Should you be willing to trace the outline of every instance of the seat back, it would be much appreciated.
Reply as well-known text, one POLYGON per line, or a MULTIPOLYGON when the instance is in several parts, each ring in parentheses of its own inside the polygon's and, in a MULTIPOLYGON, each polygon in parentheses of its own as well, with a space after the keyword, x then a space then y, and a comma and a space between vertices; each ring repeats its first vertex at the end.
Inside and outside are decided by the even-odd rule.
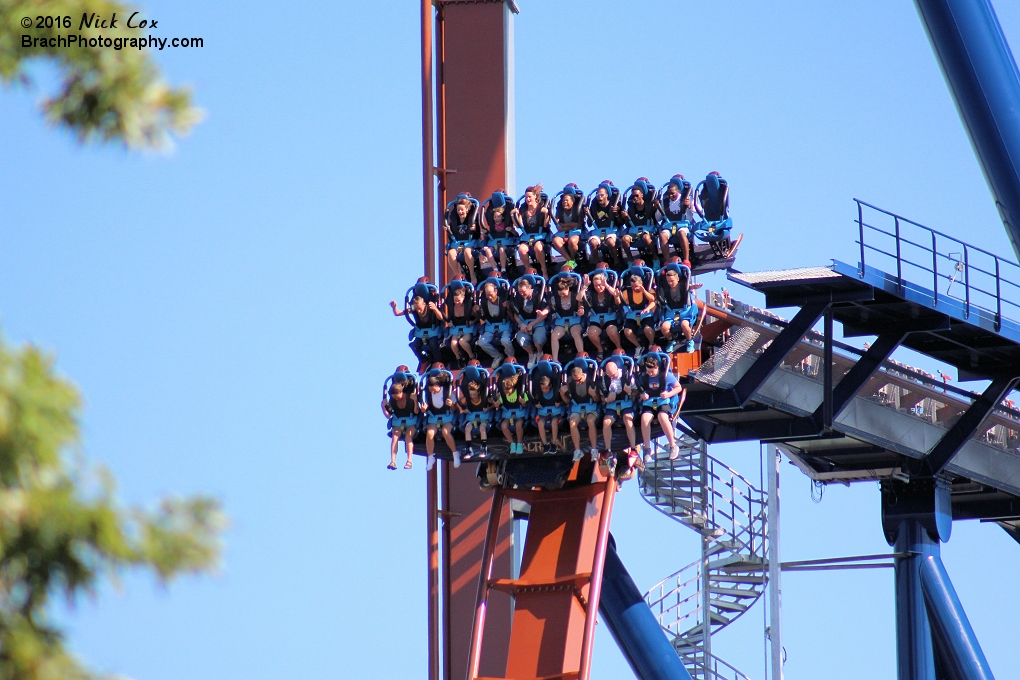
POLYGON ((725 220, 728 216, 728 183, 716 172, 712 172, 699 185, 697 199, 699 215, 704 219, 711 222, 725 220))

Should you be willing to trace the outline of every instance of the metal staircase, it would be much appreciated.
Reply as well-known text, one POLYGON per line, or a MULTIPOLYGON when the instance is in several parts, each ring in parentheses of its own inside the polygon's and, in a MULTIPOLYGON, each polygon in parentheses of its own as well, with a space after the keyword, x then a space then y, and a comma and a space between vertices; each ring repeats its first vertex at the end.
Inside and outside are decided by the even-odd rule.
POLYGON ((764 592, 767 584, 766 494, 732 469, 708 455, 706 443, 677 433, 681 454, 676 460, 669 460, 665 447, 657 447, 654 462, 648 463, 640 478, 640 491, 645 500, 660 511, 701 535, 701 557, 648 590, 646 600, 695 680, 750 680, 746 675, 711 653, 711 634, 731 623, 751 607, 764 592))

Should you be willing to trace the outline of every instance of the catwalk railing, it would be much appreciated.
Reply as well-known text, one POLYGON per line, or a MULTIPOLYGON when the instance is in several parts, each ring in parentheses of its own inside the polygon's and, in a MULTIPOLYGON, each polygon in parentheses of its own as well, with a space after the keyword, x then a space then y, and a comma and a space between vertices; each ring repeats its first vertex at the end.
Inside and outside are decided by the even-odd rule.
POLYGON ((941 297, 951 298, 963 303, 966 317, 976 308, 993 315, 998 329, 1003 317, 1020 318, 1020 265, 956 238, 855 198, 858 210, 858 240, 861 271, 868 267, 895 274, 897 283, 902 287, 908 279, 924 286, 930 282, 936 308, 941 297))

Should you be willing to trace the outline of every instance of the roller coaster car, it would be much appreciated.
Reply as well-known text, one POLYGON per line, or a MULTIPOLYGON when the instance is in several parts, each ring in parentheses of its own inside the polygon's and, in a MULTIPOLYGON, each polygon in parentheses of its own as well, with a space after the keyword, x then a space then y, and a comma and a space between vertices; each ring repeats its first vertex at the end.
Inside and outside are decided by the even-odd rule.
POLYGON ((730 238, 732 220, 729 214, 728 195, 728 183, 716 172, 712 172, 697 187, 694 197, 694 208, 701 219, 694 227, 694 234, 700 240, 708 244, 717 258, 724 259, 731 258, 739 245, 742 235, 732 242, 730 238))

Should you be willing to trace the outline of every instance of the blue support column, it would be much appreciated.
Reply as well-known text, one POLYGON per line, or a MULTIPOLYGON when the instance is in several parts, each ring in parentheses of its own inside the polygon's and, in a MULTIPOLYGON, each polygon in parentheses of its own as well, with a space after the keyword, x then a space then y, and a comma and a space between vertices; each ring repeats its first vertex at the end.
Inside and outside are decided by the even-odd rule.
POLYGON ((617 554, 615 541, 611 535, 606 556, 599 608, 599 612, 636 676, 641 680, 691 680, 691 677, 617 554))
POLYGON ((895 559, 896 624, 897 642, 897 680, 936 680, 934 652, 930 626, 921 585, 920 568, 922 559, 939 553, 939 543, 930 537, 927 530, 917 520, 907 520, 900 524, 895 544, 896 553, 909 555, 895 559))
POLYGON ((915 0, 921 19, 991 190, 1011 243, 1020 258, 1020 74, 992 6, 990 0, 915 0))
POLYGON ((934 640, 942 666, 942 671, 949 680, 994 680, 992 673, 949 577, 939 556, 935 553, 920 560, 920 581, 934 640))

